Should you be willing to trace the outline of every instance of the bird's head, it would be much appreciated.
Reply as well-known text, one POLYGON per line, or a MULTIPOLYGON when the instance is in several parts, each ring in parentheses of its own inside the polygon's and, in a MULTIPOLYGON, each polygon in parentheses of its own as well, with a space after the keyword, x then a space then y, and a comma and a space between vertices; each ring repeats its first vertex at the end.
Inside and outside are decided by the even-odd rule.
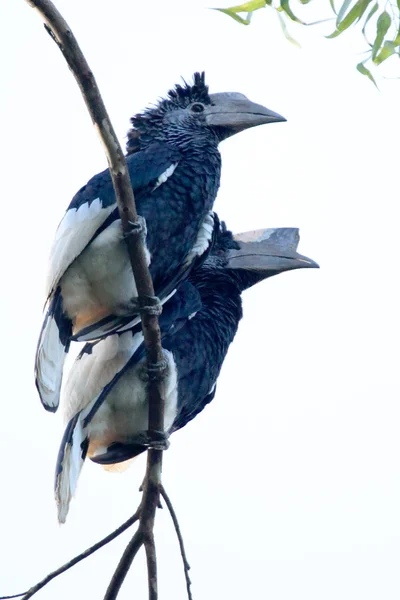
POLYGON ((286 271, 305 268, 319 268, 318 264, 312 260, 298 253, 297 248, 299 241, 299 230, 295 228, 264 229, 238 234, 232 234, 223 221, 214 234, 214 241, 213 248, 200 270, 196 273, 196 277, 209 283, 219 280, 227 284, 232 283, 240 292, 267 278, 286 271))
POLYGON ((176 86, 168 92, 167 98, 162 99, 154 106, 135 116, 131 120, 133 126, 128 133, 127 153, 130 154, 155 141, 169 141, 177 143, 185 143, 195 135, 210 136, 218 142, 244 130, 258 125, 276 122, 285 121, 283 117, 261 105, 252 102, 242 94, 229 92, 223 93, 209 94, 208 87, 205 83, 205 72, 194 74, 192 84, 185 83, 176 86))

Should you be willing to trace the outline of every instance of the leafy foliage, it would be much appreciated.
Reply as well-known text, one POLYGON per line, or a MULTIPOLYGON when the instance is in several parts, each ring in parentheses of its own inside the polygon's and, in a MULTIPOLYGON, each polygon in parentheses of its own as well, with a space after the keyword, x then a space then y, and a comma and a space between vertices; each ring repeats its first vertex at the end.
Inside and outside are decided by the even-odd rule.
MULTIPOLYGON (((332 34, 325 36, 329 39, 336 38, 351 27, 361 26, 361 32, 369 49, 365 51, 366 56, 357 66, 358 72, 367 77, 376 85, 375 79, 366 63, 377 67, 392 56, 400 58, 400 0, 342 0, 340 7, 335 7, 335 0, 329 0, 331 14, 329 18, 308 23, 299 18, 294 12, 289 0, 250 0, 249 2, 228 8, 218 8, 214 9, 226 14, 243 25, 249 25, 252 17, 255 12, 263 8, 267 8, 275 12, 278 16, 283 33, 290 42, 299 45, 289 32, 287 24, 293 22, 303 26, 316 25, 330 20, 335 21, 335 28, 332 34)), ((309 5, 313 0, 297 0, 298 5, 309 5)))

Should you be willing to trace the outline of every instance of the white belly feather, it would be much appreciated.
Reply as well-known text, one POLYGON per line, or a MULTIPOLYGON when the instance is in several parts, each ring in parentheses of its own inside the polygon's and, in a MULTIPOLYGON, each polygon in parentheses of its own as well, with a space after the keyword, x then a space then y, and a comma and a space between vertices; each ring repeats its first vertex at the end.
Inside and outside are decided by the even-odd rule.
MULTIPOLYGON (((89 449, 89 455, 93 454, 97 455, 102 454, 109 445, 114 442, 127 442, 138 434, 148 430, 148 406, 145 380, 142 378, 145 371, 145 363, 144 360, 125 372, 112 389, 105 400, 88 425, 89 449)), ((168 374, 166 382, 166 398, 164 422, 164 430, 168 432, 177 414, 178 385, 176 368, 172 353, 165 351, 165 355, 168 361, 168 374)))
MULTIPOLYGON (((118 313, 119 305, 128 303, 132 298, 137 296, 137 291, 131 268, 127 250, 123 241, 120 220, 114 222, 98 236, 93 241, 75 260, 63 276, 61 281, 64 309, 73 320, 79 319, 79 329, 86 322, 95 321, 111 313, 118 313)), ((150 256, 147 252, 147 262, 150 263, 150 256)))

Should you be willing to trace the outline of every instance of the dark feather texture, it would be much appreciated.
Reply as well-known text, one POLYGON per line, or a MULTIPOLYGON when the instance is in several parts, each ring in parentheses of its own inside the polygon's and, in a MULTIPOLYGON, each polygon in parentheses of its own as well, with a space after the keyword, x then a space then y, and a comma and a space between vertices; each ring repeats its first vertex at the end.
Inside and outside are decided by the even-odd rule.
POLYGON ((147 372, 143 339, 139 326, 125 332, 85 346, 72 368, 65 390, 69 422, 61 445, 56 472, 56 493, 61 521, 65 520, 70 499, 74 492, 78 476, 86 454, 95 462, 107 466, 125 461, 145 451, 154 439, 160 440, 187 424, 209 404, 214 397, 219 374, 230 345, 234 339, 242 313, 241 292, 250 285, 247 277, 249 270, 244 267, 246 257, 250 257, 250 271, 259 268, 259 280, 269 277, 282 271, 317 265, 296 252, 298 238, 296 229, 264 230, 264 237, 257 232, 250 232, 255 240, 247 245, 247 255, 245 242, 238 243, 223 224, 216 233, 214 248, 203 264, 194 270, 188 280, 181 285, 174 296, 166 304, 159 320, 166 364, 164 432, 148 432, 147 372))
MULTIPOLYGON (((137 211, 146 226, 143 236, 156 295, 164 302, 209 251, 213 229, 211 213, 220 183, 221 161, 218 146, 220 141, 249 127, 282 120, 280 116, 236 93, 209 94, 203 73, 195 73, 192 84, 184 82, 169 91, 165 98, 132 119, 133 128, 129 134, 127 164, 136 202, 137 211)), ((70 340, 85 341, 110 335, 138 321, 137 291, 123 237, 110 173, 107 169, 92 178, 74 197, 58 229, 52 253, 48 285, 48 312, 39 342, 37 356, 44 359, 36 362, 36 382, 43 405, 50 410, 57 410, 63 365, 70 340), (56 318, 52 298, 59 289, 63 314, 56 318), (54 358, 42 351, 42 347, 58 349, 54 358), (69 328, 73 335, 66 341, 64 332, 69 328), (63 333, 58 327, 63 323, 63 333)))
POLYGON ((193 77, 193 83, 187 83, 185 80, 182 85, 177 84, 174 88, 168 91, 167 98, 162 99, 155 105, 136 115, 131 118, 132 127, 128 132, 127 153, 132 154, 142 147, 147 137, 152 135, 152 130, 160 128, 167 112, 179 109, 184 109, 194 102, 199 102, 205 105, 209 105, 211 101, 205 81, 205 72, 200 73, 196 72, 193 77))

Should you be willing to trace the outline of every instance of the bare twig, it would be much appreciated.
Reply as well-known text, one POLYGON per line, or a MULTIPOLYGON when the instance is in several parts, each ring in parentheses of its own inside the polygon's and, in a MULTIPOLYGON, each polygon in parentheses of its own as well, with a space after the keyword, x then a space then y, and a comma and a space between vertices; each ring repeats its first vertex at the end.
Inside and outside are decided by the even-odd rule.
POLYGON ((149 593, 149 600, 157 600, 158 595, 157 588, 156 556, 153 532, 154 528, 155 513, 159 503, 161 480, 162 451, 158 450, 149 450, 148 454, 146 475, 143 485, 143 490, 142 507, 140 516, 138 529, 124 553, 119 563, 107 590, 104 600, 115 600, 115 599, 136 554, 141 545, 145 545, 148 569, 149 593))
POLYGON ((157 564, 155 544, 154 538, 154 534, 152 532, 149 538, 145 542, 145 547, 147 563, 148 580, 149 596, 149 600, 157 600, 158 596, 157 575, 157 564))
POLYGON ((104 600, 114 600, 116 599, 121 586, 128 572, 133 560, 143 543, 143 535, 140 526, 126 548, 114 574, 111 581, 104 598, 104 600))
MULTIPOLYGON (((60 49, 79 86, 93 122, 105 149, 122 224, 123 232, 131 234, 126 236, 128 250, 139 298, 154 296, 154 288, 147 264, 144 248, 140 235, 132 235, 132 222, 136 227, 136 231, 139 230, 134 196, 124 155, 107 113, 93 74, 70 28, 59 12, 50 0, 26 0, 32 7, 36 8, 46 24, 46 28, 60 49)), ((155 315, 143 314, 142 325, 147 354, 148 365, 163 365, 163 357, 158 319, 155 315)), ((157 413, 157 422, 163 424, 164 420, 164 406, 162 377, 149 377, 149 412, 157 413)))
MULTIPOLYGON (((122 224, 128 250, 139 298, 144 306, 146 297, 154 297, 153 283, 147 266, 143 243, 138 231, 138 221, 133 192, 124 155, 108 116, 92 72, 68 25, 50 0, 25 0, 32 6, 36 8, 45 22, 45 27, 60 49, 77 81, 96 129, 104 145, 122 224)), ((155 547, 153 534, 155 514, 159 502, 162 461, 162 450, 149 450, 148 455, 147 468, 142 501, 140 509, 140 523, 137 531, 125 551, 104 598, 108 600, 115 598, 135 556, 142 544, 145 544, 149 573, 149 586, 150 600, 157 600, 157 580, 155 547)), ((164 431, 164 380, 166 373, 161 343, 160 331, 157 316, 146 313, 142 317, 142 324, 148 367, 149 431, 164 431)))
POLYGON ((156 552, 154 538, 154 523, 156 510, 159 504, 161 480, 161 468, 162 452, 158 450, 152 450, 148 452, 147 473, 144 490, 144 503, 142 517, 140 522, 140 526, 143 531, 147 562, 149 595, 149 600, 157 600, 158 596, 156 552))
POLYGON ((171 516, 177 536, 180 548, 181 555, 183 563, 185 577, 187 590, 188 600, 193 600, 191 589, 191 580, 189 574, 190 566, 188 562, 186 554, 182 535, 176 514, 170 499, 165 490, 164 486, 162 484, 160 487, 160 493, 166 504, 171 516))
POLYGON ((30 598, 46 585, 53 579, 60 575, 104 546, 113 540, 138 521, 140 513, 141 506, 139 506, 138 511, 113 532, 95 544, 54 571, 50 573, 42 580, 25 592, 9 596, 0 597, 0 600, 6 600, 23 596, 23 600, 30 598))

